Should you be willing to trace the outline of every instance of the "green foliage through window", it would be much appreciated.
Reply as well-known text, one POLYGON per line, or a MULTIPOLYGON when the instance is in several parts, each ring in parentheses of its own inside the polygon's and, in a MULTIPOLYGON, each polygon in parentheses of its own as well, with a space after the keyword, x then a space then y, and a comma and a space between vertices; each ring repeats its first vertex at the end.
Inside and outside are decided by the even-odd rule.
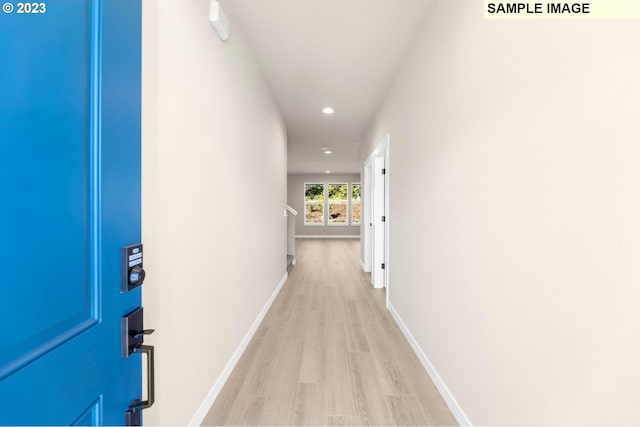
POLYGON ((328 189, 328 196, 329 200, 341 200, 345 201, 349 198, 347 197, 348 193, 348 184, 329 184, 328 189))
POLYGON ((356 225, 360 224, 361 218, 361 185, 358 183, 353 183, 352 186, 351 217, 351 224, 356 225))
POLYGON ((305 201, 316 201, 320 202, 324 201, 324 184, 305 184, 305 201))
POLYGON ((352 199, 355 200, 360 200, 361 196, 361 185, 359 184, 354 183, 353 185, 352 183, 352 199))

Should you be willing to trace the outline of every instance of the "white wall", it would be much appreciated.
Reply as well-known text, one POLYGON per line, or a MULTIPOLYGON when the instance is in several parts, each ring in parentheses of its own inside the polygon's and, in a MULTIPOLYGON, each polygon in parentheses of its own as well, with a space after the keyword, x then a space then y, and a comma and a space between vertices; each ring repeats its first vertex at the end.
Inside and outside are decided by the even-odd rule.
POLYGON ((640 202, 640 21, 484 21, 482 0, 438 1, 374 123, 361 153, 362 161, 387 132, 391 133, 390 172, 390 301, 474 425, 640 424, 640 202))
POLYGON ((345 225, 305 226, 304 187, 304 183, 318 183, 331 184, 333 183, 344 184, 360 183, 360 175, 354 174, 288 174, 288 202, 298 213, 295 219, 296 236, 360 236, 360 225, 353 226, 345 225))
POLYGON ((144 286, 145 326, 157 330, 147 341, 156 346, 156 405, 145 413, 145 423, 152 425, 184 425, 189 423, 285 273, 286 265, 286 219, 283 213, 286 206, 286 131, 278 109, 237 26, 231 23, 231 38, 225 44, 219 40, 207 20, 208 1, 145 0, 143 30, 143 234, 145 248, 145 268, 149 274, 144 286))

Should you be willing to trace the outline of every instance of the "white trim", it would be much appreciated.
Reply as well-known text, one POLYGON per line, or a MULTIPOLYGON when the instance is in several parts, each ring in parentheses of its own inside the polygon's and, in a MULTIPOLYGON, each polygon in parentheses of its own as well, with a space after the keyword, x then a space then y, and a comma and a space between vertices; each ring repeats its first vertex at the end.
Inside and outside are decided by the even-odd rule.
POLYGON ((202 423, 232 372, 271 306, 277 296, 288 278, 288 274, 286 272, 278 285, 252 325, 244 339, 241 342, 224 369, 192 418, 188 425, 191 426, 200 426, 202 423))
POLYGON ((363 229, 361 230, 362 238, 362 247, 361 252, 363 256, 364 270, 366 272, 371 272, 372 266, 372 251, 371 247, 372 243, 372 228, 370 225, 372 219, 371 212, 371 203, 372 199, 371 195, 372 187, 372 171, 371 158, 368 158, 363 166, 363 173, 364 185, 361 189, 361 221, 363 229))
POLYGON ((470 421, 434 367, 397 312, 389 302, 386 306, 396 322, 426 370, 460 426, 472 426, 470 421))
POLYGON ((295 238, 298 239, 360 239, 360 235, 296 235, 295 238))
POLYGON ((384 264, 388 264, 386 243, 387 237, 386 231, 387 225, 384 219, 386 212, 386 179, 384 173, 386 166, 386 157, 381 149, 381 154, 376 155, 373 159, 372 166, 373 177, 372 194, 372 220, 373 226, 372 241, 373 245, 372 262, 372 273, 371 277, 373 287, 378 289, 386 287, 386 277, 384 264))
POLYGON ((366 272, 365 266, 363 261, 361 259, 360 261, 360 265, 363 271, 366 272))
POLYGON ((388 305, 390 293, 389 288, 390 252, 389 245, 390 241, 389 236, 390 221, 389 208, 390 203, 389 190, 389 171, 390 167, 389 156, 391 135, 387 132, 381 142, 368 157, 364 164, 365 186, 364 190, 365 214, 365 223, 363 249, 365 266, 371 273, 371 284, 376 288, 386 287, 386 301, 388 305), (379 184, 379 177, 376 172, 377 167, 375 164, 377 159, 384 159, 383 167, 386 171, 383 181, 384 193, 384 203, 382 215, 386 217, 384 228, 384 255, 382 260, 377 259, 376 252, 380 250, 375 238, 375 231, 376 225, 380 225, 374 216, 374 205, 376 189, 379 184), (383 262, 386 266, 384 271, 379 270, 383 262))
POLYGON ((290 206, 288 204, 286 208, 288 212, 289 212, 295 216, 299 215, 298 214, 298 212, 290 206))

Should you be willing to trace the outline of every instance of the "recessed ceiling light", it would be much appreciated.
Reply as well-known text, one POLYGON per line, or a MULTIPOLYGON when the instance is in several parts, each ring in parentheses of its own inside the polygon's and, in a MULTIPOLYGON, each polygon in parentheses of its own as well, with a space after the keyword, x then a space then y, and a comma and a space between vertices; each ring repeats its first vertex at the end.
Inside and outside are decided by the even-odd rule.
POLYGON ((326 174, 330 174, 332 172, 330 171, 325 171, 326 174))
POLYGON ((326 150, 325 149, 324 154, 328 155, 332 154, 332 151, 328 150, 326 150))
POLYGON ((335 110, 333 108, 329 107, 325 107, 322 111, 324 114, 329 115, 334 114, 335 110))

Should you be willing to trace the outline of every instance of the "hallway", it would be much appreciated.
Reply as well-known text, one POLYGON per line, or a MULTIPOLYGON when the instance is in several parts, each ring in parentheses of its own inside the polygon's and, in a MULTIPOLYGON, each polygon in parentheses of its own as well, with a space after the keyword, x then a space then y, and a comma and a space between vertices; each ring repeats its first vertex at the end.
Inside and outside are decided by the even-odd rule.
POLYGON ((345 239, 298 239, 297 264, 204 421, 202 425, 456 425, 455 420, 408 343, 384 306, 384 292, 371 288, 368 275, 362 272, 359 263, 359 240, 345 239))

